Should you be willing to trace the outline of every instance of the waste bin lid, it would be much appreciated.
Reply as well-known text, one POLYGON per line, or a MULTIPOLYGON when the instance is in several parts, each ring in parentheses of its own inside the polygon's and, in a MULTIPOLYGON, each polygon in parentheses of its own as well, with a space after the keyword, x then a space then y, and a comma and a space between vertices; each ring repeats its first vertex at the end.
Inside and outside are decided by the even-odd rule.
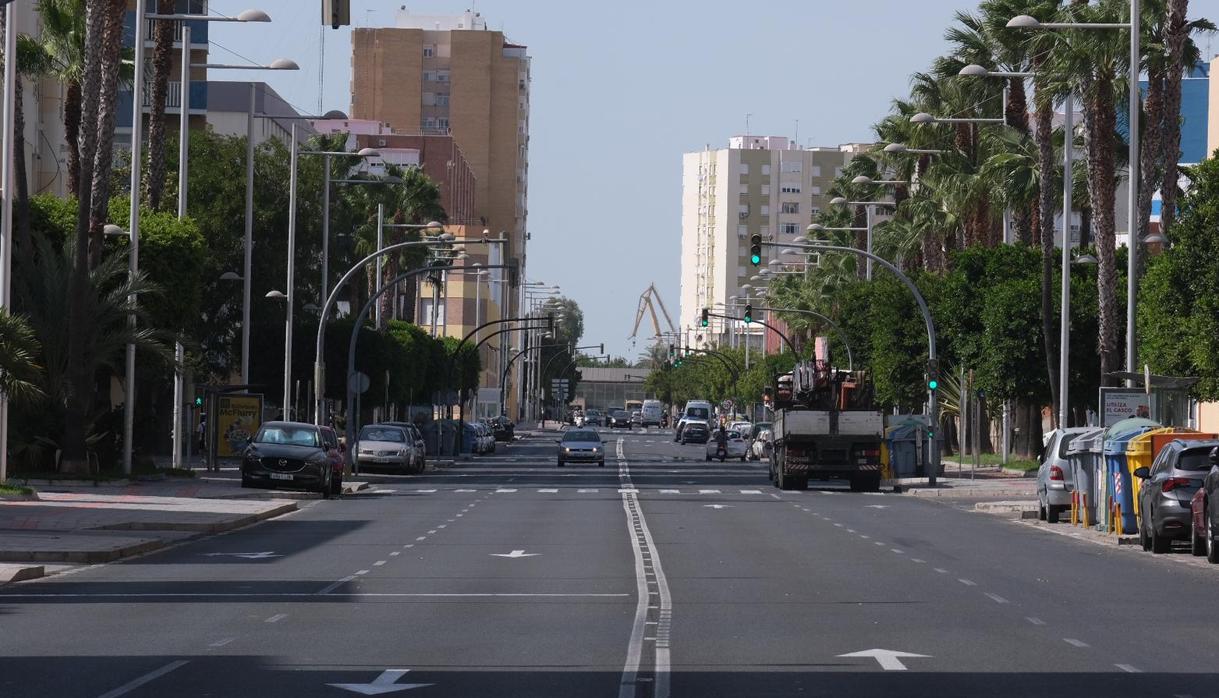
POLYGON ((1067 450, 1068 455, 1078 454, 1087 452, 1094 453, 1100 453, 1103 447, 1105 431, 1103 428, 1093 428, 1078 436, 1069 443, 1067 450))
POLYGON ((1162 427, 1163 426, 1159 423, 1149 419, 1138 417, 1132 417, 1120 421, 1109 427, 1106 434, 1106 439, 1114 438, 1117 435, 1127 432, 1131 432, 1142 433, 1140 432, 1162 427))
POLYGON ((1105 454, 1118 454, 1125 455, 1128 442, 1141 434, 1154 428, 1159 425, 1144 425, 1139 427, 1119 432, 1115 432, 1113 426, 1106 432, 1103 449, 1105 454))
POLYGON ((885 431, 885 438, 890 441, 911 440, 915 440, 921 429, 922 425, 908 422, 889 427, 885 431))

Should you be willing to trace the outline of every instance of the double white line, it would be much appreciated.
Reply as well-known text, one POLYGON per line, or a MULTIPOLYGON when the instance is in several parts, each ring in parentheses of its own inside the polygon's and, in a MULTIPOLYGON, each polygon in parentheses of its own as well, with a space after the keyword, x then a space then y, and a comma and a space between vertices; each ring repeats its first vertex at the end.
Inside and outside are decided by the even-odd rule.
POLYGON ((634 555, 638 601, 624 669, 620 684, 619 698, 633 698, 640 694, 661 698, 669 697, 670 671, 670 643, 672 610, 670 594, 656 548, 630 477, 629 467, 620 437, 617 441, 617 454, 622 500, 634 555), (652 690, 641 690, 640 668, 647 641, 652 643, 654 652, 652 690), (655 636, 647 637, 645 633, 650 624, 655 626, 655 636), (653 610, 655 620, 647 620, 653 610))

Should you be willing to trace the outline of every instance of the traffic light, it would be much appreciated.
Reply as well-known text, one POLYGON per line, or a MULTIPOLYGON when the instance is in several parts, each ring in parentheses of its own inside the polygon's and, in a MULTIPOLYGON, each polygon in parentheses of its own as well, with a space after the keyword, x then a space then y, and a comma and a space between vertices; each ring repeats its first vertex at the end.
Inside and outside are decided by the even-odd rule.
POLYGON ((196 396, 194 400, 194 407, 198 408, 203 406, 204 400, 202 396, 196 396))
POLYGON ((752 323, 753 319, 752 304, 746 304, 744 310, 743 321, 747 324, 752 323))
POLYGON ((938 379, 939 377, 939 373, 938 360, 934 359, 929 359, 927 363, 927 386, 928 390, 933 391, 937 390, 939 385, 938 379))
POLYGON ((759 266, 762 258, 761 245, 761 235, 756 233, 750 237, 750 258, 752 266, 759 266))
POLYGON ((675 357, 675 350, 673 344, 668 344, 668 359, 671 363, 675 357))
POLYGON ((701 318, 700 323, 701 327, 709 327, 709 309, 703 308, 701 311, 701 318))

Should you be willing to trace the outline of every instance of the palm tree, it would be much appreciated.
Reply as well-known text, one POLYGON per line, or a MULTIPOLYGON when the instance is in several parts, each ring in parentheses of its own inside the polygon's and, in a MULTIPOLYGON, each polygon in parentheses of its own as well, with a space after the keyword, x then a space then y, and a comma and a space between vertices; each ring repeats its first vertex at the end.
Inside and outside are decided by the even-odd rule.
POLYGON ((67 155, 67 188, 69 196, 75 196, 79 193, 80 155, 79 148, 82 101, 82 83, 85 66, 85 48, 87 0, 38 0, 36 7, 42 21, 42 30, 36 43, 30 43, 32 62, 30 75, 49 75, 64 85, 63 115, 67 155))
POLYGON ((90 263, 93 267, 101 261, 103 244, 103 227, 106 222, 109 206, 117 100, 120 78, 123 72, 122 49, 123 19, 126 7, 126 0, 109 0, 102 5, 109 8, 104 20, 102 43, 98 105, 96 125, 97 141, 91 184, 91 210, 89 222, 90 248, 90 263))
MULTIPOLYGON (((148 165, 146 173, 145 188, 148 204, 153 210, 160 210, 165 187, 166 175, 165 147, 167 126, 165 118, 165 108, 168 92, 168 85, 171 68, 174 22, 156 21, 152 31, 154 44, 150 86, 149 90, 150 108, 148 135, 148 165)), ((157 11, 162 14, 172 14, 175 9, 174 0, 158 0, 157 11)))
POLYGON ((41 372, 36 360, 40 346, 32 328, 25 318, 10 314, 7 309, 0 309, 0 389, 11 399, 17 401, 27 401, 44 395, 39 386, 41 372))

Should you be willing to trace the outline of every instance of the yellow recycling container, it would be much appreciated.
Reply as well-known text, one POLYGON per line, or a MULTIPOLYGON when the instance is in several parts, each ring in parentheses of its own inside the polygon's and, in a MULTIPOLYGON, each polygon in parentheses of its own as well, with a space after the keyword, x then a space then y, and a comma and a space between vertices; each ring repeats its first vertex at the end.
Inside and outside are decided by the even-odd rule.
POLYGON ((1134 471, 1141 467, 1150 468, 1155 458, 1167 443, 1177 439, 1188 440, 1215 439, 1215 435, 1201 433, 1195 430, 1181 427, 1165 427, 1145 432, 1131 439, 1127 445, 1127 466, 1131 476, 1134 510, 1136 516, 1139 511, 1139 503, 1141 480, 1133 475, 1134 471))

